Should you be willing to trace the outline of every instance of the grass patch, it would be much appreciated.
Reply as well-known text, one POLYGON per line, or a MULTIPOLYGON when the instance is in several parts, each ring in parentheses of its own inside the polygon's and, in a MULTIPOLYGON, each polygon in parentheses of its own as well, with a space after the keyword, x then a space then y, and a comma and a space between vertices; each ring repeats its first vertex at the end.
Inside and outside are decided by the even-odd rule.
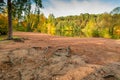
MULTIPOLYGON (((7 39, 7 35, 0 35, 0 41, 8 40, 7 39)), ((16 39, 21 39, 21 38, 17 36, 13 36, 13 40, 16 39)))
POLYGON ((21 38, 17 36, 13 36, 13 39, 19 39, 21 38))
POLYGON ((24 38, 14 37, 13 40, 15 42, 23 42, 24 44, 24 38))
POLYGON ((0 41, 2 41, 6 39, 7 39, 7 35, 0 35, 0 41))

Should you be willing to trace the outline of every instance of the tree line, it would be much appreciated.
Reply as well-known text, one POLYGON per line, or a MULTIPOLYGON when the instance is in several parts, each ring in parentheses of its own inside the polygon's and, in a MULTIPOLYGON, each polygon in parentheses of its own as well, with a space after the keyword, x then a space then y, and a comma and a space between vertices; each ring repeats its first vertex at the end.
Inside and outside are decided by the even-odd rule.
MULTIPOLYGON (((36 14, 30 13, 29 15, 23 16, 25 17, 21 20, 23 21, 18 21, 18 19, 16 18, 13 19, 13 26, 14 30, 19 31, 34 32, 38 32, 51 34, 55 35, 55 33, 59 31, 63 33, 66 31, 73 31, 74 33, 84 35, 86 37, 95 37, 112 38, 120 38, 120 14, 111 14, 107 13, 99 14, 87 14, 89 13, 72 16, 60 17, 55 18, 53 14, 50 14, 47 19, 44 15, 45 14, 36 14)), ((3 30, 6 30, 7 22, 6 24, 7 17, 3 14, 1 14, 0 17, 0 24, 1 24, 0 28, 4 27, 1 32, 1 33, 5 31, 3 30)))
MULTIPOLYGON (((2 13, 0 15, 0 34, 7 34, 9 31, 9 34, 11 29, 10 26, 12 26, 14 31, 18 31, 33 32, 38 32, 52 34, 54 35, 59 32, 64 35, 64 34, 72 36, 74 32, 77 36, 91 37, 95 37, 112 38, 120 38, 120 16, 119 11, 120 13, 120 7, 115 8, 111 13, 93 14, 91 14, 87 13, 78 15, 70 16, 60 17, 54 18, 56 17, 52 14, 49 15, 47 19, 43 13, 40 13, 40 8, 42 7, 41 0, 33 0, 36 4, 36 8, 34 12, 31 12, 31 2, 30 4, 29 0, 12 0, 11 2, 13 6, 12 10, 11 9, 10 11, 12 11, 11 17, 11 19, 9 19, 9 10, 8 8, 1 8, 2 13), (18 4, 17 6, 13 4, 18 4), (24 13, 24 15, 21 14, 24 13), (25 4, 20 4, 23 3, 25 4), (19 1, 21 2, 18 2, 19 1), (25 9, 26 8, 28 9, 25 9)), ((10 40, 12 37, 12 33, 8 36, 10 40)))
POLYGON ((120 14, 113 14, 113 15, 108 13, 98 14, 91 14, 85 13, 87 14, 81 14, 77 16, 72 16, 62 17, 56 18, 55 22, 56 30, 72 30, 76 32, 83 33, 85 37, 96 37, 111 38, 120 38, 120 14))

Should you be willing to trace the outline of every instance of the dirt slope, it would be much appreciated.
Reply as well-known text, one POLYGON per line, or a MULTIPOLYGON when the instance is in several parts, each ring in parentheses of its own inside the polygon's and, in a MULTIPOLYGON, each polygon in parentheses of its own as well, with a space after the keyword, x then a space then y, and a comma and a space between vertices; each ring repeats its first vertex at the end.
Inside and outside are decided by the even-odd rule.
POLYGON ((19 32, 15 32, 14 35, 17 36, 21 37, 23 39, 18 39, 10 41, 1 41, 0 44, 0 80, 119 80, 120 78, 120 40, 116 40, 99 38, 78 38, 53 36, 45 34, 33 33, 19 32))

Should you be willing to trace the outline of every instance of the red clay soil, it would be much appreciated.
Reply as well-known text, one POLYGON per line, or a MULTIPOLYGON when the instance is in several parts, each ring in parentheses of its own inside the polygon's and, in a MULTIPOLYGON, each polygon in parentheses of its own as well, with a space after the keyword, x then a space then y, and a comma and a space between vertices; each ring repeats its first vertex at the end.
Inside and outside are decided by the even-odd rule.
POLYGON ((120 78, 120 40, 107 39, 101 38, 90 38, 66 37, 54 36, 46 34, 39 33, 23 32, 14 32, 14 36, 20 37, 22 39, 17 39, 9 41, 8 40, 2 41, 0 41, 0 80, 119 80, 120 78), (39 67, 39 70, 35 70, 38 69, 39 67))

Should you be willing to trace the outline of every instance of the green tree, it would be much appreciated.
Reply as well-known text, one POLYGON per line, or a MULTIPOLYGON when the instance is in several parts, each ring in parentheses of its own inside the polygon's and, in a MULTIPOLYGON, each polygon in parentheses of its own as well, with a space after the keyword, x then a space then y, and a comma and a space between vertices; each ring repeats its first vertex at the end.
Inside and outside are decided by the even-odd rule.
POLYGON ((51 34, 49 33, 54 34, 55 32, 55 23, 54 25, 55 21, 55 18, 53 14, 49 14, 48 19, 47 27, 48 31, 48 34, 51 34))
MULTIPOLYGON (((36 5, 35 11, 39 14, 40 14, 40 8, 42 8, 42 1, 40 0, 7 0, 7 5, 6 5, 8 9, 8 38, 9 40, 13 38, 13 33, 12 29, 13 31, 12 26, 12 16, 13 14, 15 18, 17 14, 18 16, 16 17, 20 18, 23 12, 28 13, 29 14, 31 9, 31 5, 33 4, 37 4, 36 5), (19 12, 18 14, 16 13, 19 12)), ((5 0, 0 0, 0 6, 4 6, 1 4, 5 4, 5 0)), ((2 12, 3 8, 3 7, 1 7, 0 9, 2 12)))
POLYGON ((111 14, 120 14, 120 7, 117 7, 113 9, 110 13, 111 14))

